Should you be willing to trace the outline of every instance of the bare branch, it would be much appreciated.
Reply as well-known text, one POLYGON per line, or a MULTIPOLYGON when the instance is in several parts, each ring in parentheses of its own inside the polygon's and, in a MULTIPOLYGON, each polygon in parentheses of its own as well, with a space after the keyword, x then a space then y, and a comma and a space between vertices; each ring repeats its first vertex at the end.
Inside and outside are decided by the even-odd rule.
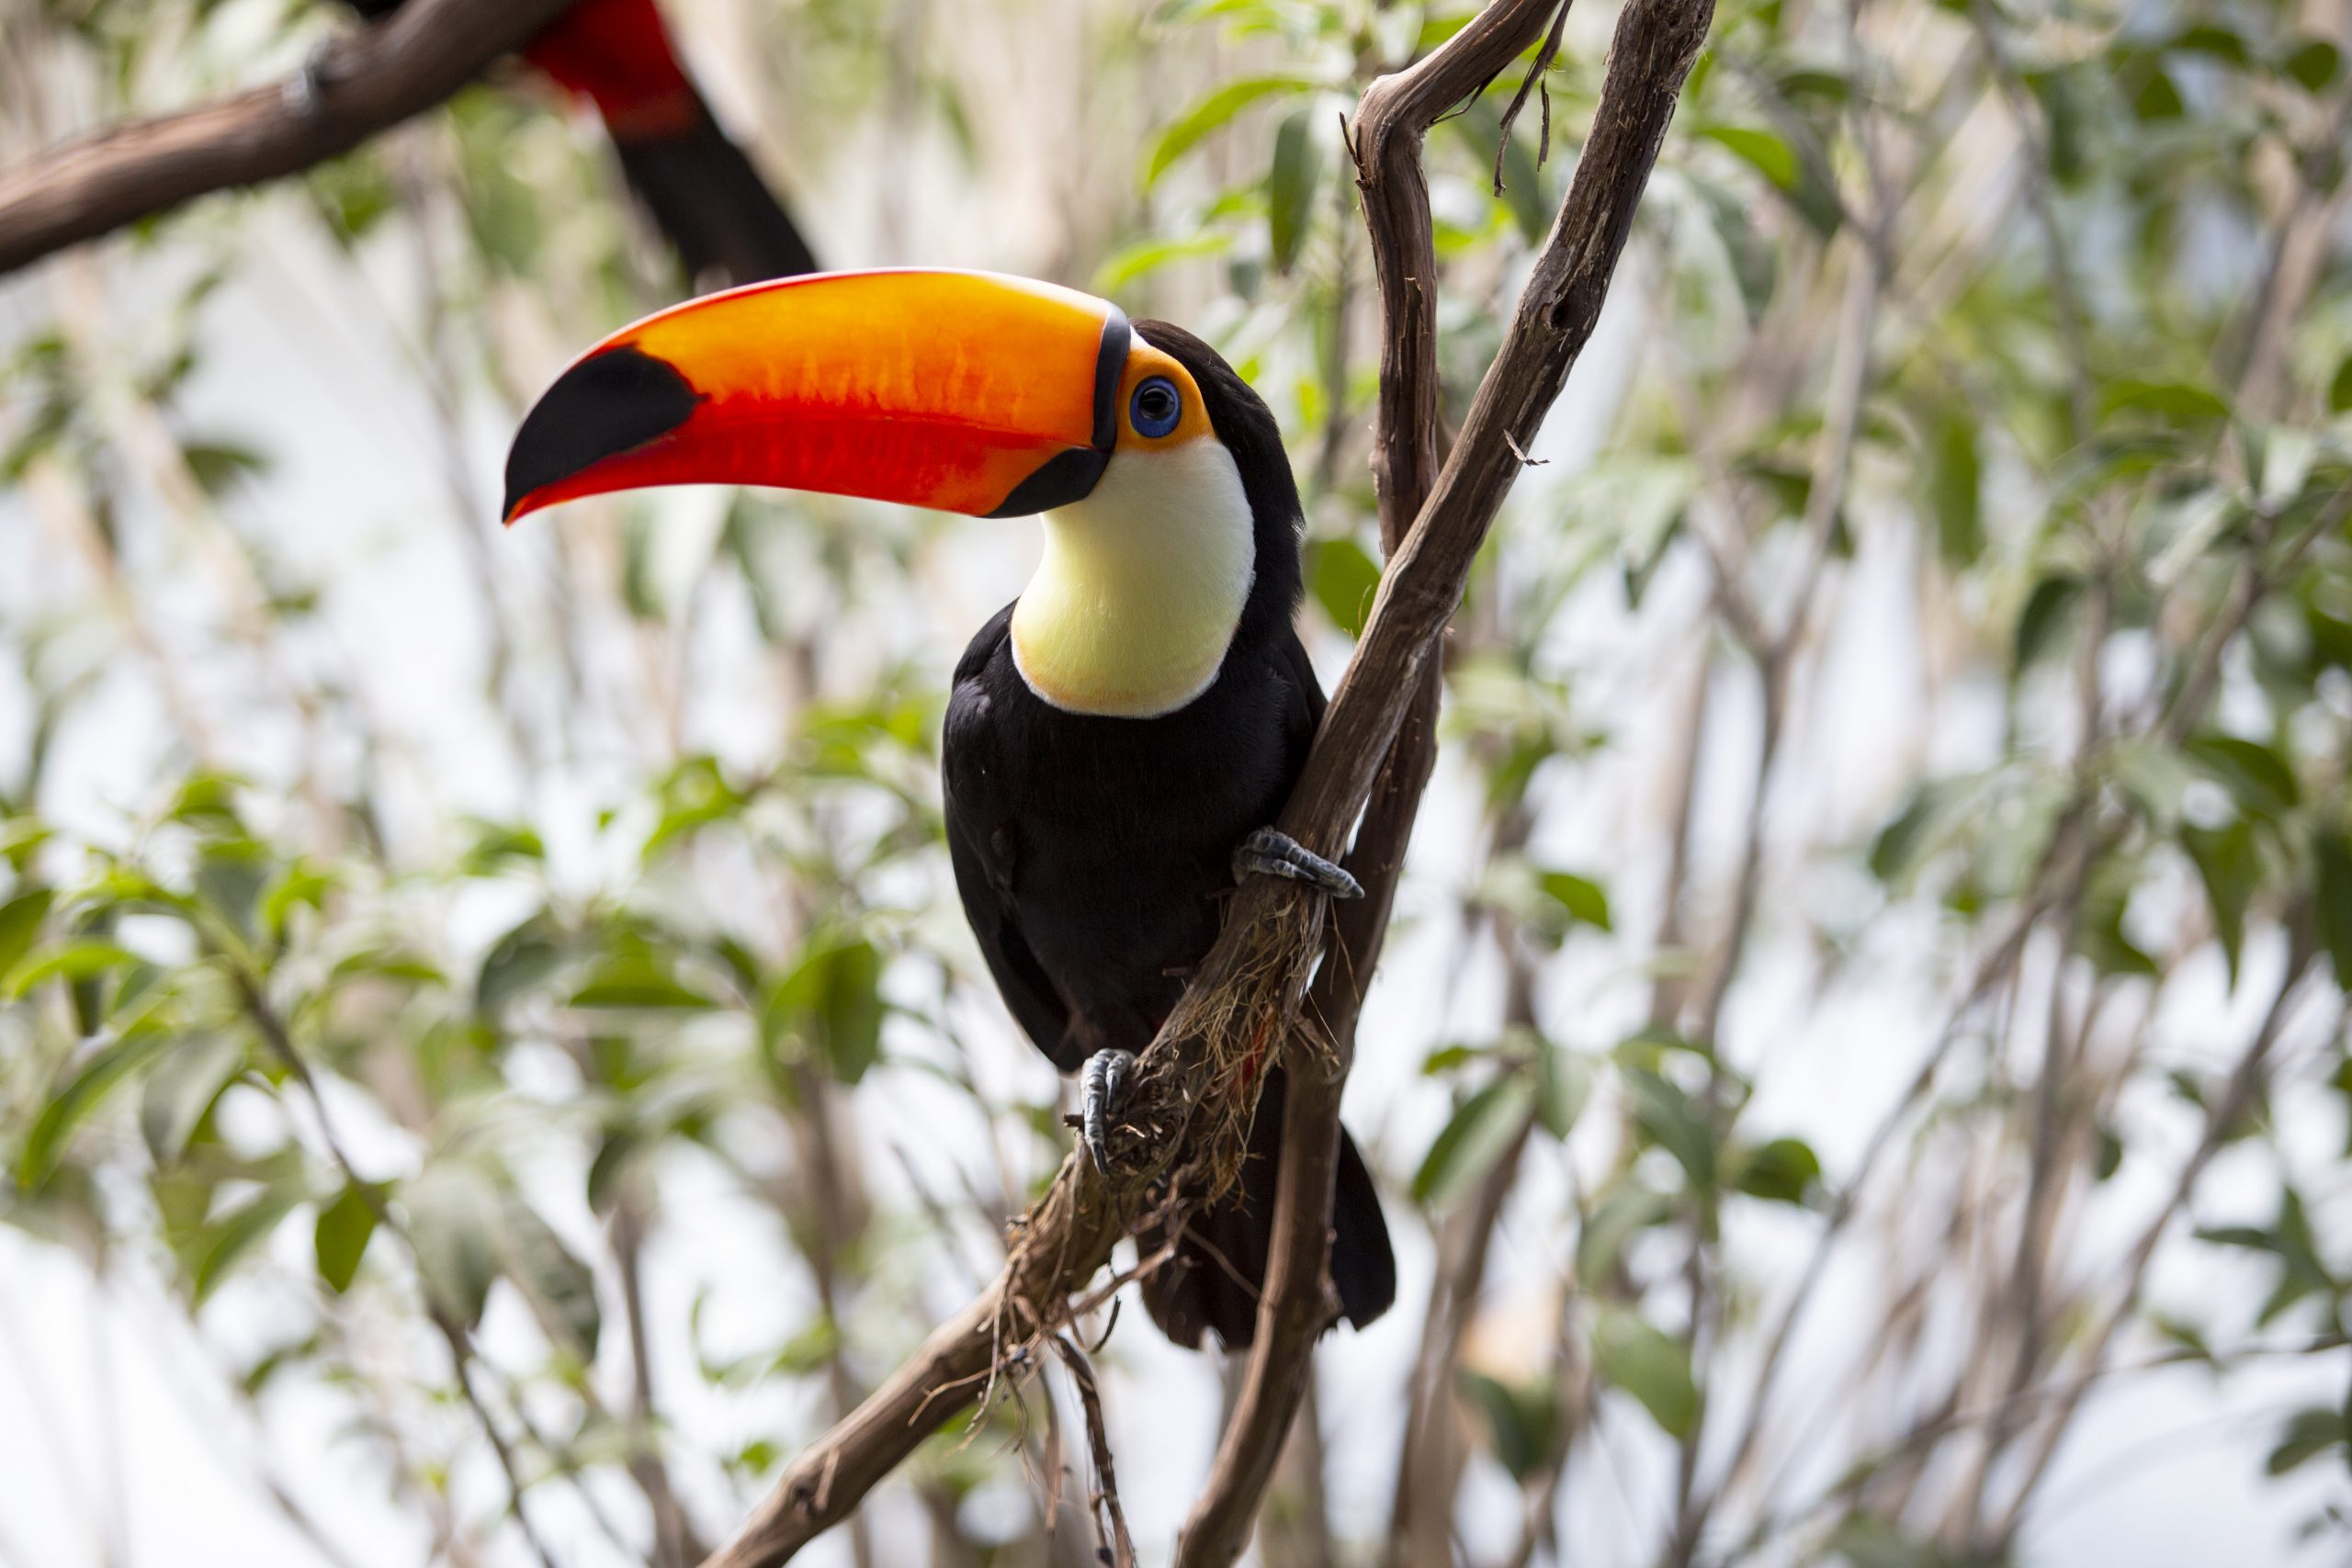
MULTIPOLYGON (((1457 443, 1384 580, 1364 639, 1334 696, 1314 755, 1284 816, 1295 835, 1314 831, 1318 763, 1337 750, 1373 694, 1418 693, 1433 670, 1436 640, 1460 597, 1471 560, 1543 420, 1594 327, 1685 76, 1712 21, 1712 0, 1633 0, 1620 18, 1593 126, 1568 194, 1457 443), (1412 663, 1384 676, 1380 633, 1396 614, 1426 621, 1429 629, 1401 650, 1412 663), (1415 592, 1443 583, 1443 599, 1431 602, 1415 592)), ((1332 1319, 1326 1274, 1340 1094, 1349 1059, 1344 1045, 1325 1072, 1296 1063, 1284 1110, 1283 1156, 1266 1284, 1244 1383, 1205 1487, 1179 1543, 1179 1568, 1221 1568, 1239 1556, 1311 1369, 1312 1346, 1332 1319)), ((1448 45, 1406 74, 1407 85, 1394 92, 1375 82, 1357 122, 1362 180, 1385 299, 1395 297, 1398 254, 1431 253, 1427 196, 1419 170, 1419 141, 1438 113, 1482 85, 1538 37, 1555 6, 1500 0, 1448 45), (1409 192, 1382 188, 1394 168, 1409 179, 1409 192), (1418 228, 1383 229, 1403 212, 1418 228)), ((1424 407, 1383 395, 1384 504, 1413 468, 1424 428, 1434 446, 1434 267, 1412 275, 1403 289, 1411 313, 1391 321, 1383 364, 1415 367, 1424 407), (1427 427, 1389 423, 1427 410, 1427 427)), ((1356 755, 1385 753, 1396 735, 1393 726, 1356 755)))
POLYGON ((513 0, 492 6, 473 0, 412 0, 389 21, 335 39, 298 76, 188 111, 119 126, 58 147, 0 176, 0 275, 209 193, 283 177, 348 151, 369 137, 443 101, 500 56, 529 39, 566 8, 571 0, 513 0))
MULTIPOLYGON (((797 1459, 736 1539, 710 1559, 712 1568, 773 1568, 842 1517, 926 1437, 982 1393, 993 1372, 1029 1371, 1044 1337, 1066 1321, 1068 1295, 1085 1285, 1143 1213, 1151 1191, 1176 1166, 1204 1171, 1227 1159, 1254 1098, 1247 1072, 1272 1026, 1295 1020, 1326 932, 1320 897, 1292 883, 1255 878, 1236 892, 1220 937, 1136 1071, 1108 1183, 1073 1156, 1022 1225, 1000 1277, 848 1416, 797 1459)), ((1510 444, 1530 442, 1591 333, 1686 73, 1712 20, 1711 0, 1633 0, 1621 21, 1594 126, 1569 194, 1461 434, 1383 581, 1366 628, 1279 825, 1300 842, 1329 852, 1363 812, 1408 718, 1427 725, 1422 684, 1491 522, 1521 469, 1510 444)), ((1297 1203, 1278 1204, 1274 1255, 1250 1384, 1262 1391, 1280 1379, 1288 1394, 1245 1393, 1238 1443, 1258 1447, 1250 1409, 1279 1415, 1267 1452, 1278 1452, 1310 1342, 1329 1319, 1321 1301, 1323 1224, 1299 1223, 1297 1203)), ((1312 1071, 1293 1074, 1289 1129, 1300 1134, 1302 1105, 1324 1120, 1322 1150, 1285 1141, 1286 1190, 1318 1183, 1329 1202, 1338 1082, 1312 1071)), ((1238 1551, 1265 1478, 1216 1490, 1183 1549, 1187 1561, 1227 1561, 1238 1551)), ((1526 10, 1547 21, 1550 6, 1499 0, 1483 17, 1526 10)), ((1384 827, 1381 852, 1396 853, 1410 814, 1384 827)), ((1325 970, 1346 973, 1344 1001, 1364 976, 1340 954, 1325 970)))
POLYGON ((1136 1555, 1117 1489, 1114 1464, 1097 1382, 1087 1355, 1065 1334, 1052 1336, 1052 1347, 1064 1362, 1080 1403, 1098 1484, 1092 1499, 1104 1528, 1103 1554, 1113 1568, 1135 1568, 1136 1555))

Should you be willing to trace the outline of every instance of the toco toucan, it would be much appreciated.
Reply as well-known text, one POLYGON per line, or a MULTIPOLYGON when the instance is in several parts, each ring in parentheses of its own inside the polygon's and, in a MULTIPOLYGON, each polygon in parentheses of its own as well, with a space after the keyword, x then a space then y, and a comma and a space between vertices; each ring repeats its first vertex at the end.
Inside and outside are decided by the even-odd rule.
MULTIPOLYGON (((1022 594, 980 628, 956 668, 944 739, 945 819, 956 884, 984 956, 1012 1013, 1060 1070, 1085 1074, 1084 1139, 1097 1162, 1122 1080, 1216 935, 1220 897, 1242 874, 1297 875, 1342 897, 1357 890, 1348 875, 1269 828, 1304 763, 1325 699, 1292 624, 1301 590, 1301 503, 1274 419, 1256 393, 1206 344, 1181 329, 1062 288, 976 272, 894 271, 825 275, 737 289, 673 308, 616 333, 575 361, 527 412, 506 462, 506 520, 576 496, 691 481, 758 484, 850 495, 985 516, 1042 515, 1044 557, 1022 594)), ((1268 1253, 1284 1081, 1270 1070, 1237 1190, 1190 1219, 1171 1263, 1145 1282, 1147 1307, 1170 1338, 1195 1347, 1205 1326, 1230 1348, 1250 1343, 1268 1253)), ((1345 1316, 1361 1327, 1393 1301, 1394 1258, 1374 1184, 1358 1149, 1342 1134, 1330 1269, 1345 1316)))
MULTIPOLYGON (((573 96, 593 102, 615 145, 624 174, 680 257, 690 282, 716 273, 737 284, 814 272, 817 265, 800 232, 741 148, 720 128, 678 59, 654 0, 579 0, 523 46, 522 56, 573 96)), ((399 9, 403 0, 346 0, 363 17, 379 19, 399 9)))

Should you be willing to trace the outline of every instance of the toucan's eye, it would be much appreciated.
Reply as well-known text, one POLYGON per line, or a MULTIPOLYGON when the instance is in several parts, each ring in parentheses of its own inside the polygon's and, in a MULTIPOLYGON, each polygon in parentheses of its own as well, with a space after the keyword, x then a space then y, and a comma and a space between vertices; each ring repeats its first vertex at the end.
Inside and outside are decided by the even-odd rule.
POLYGON ((1131 397, 1130 422, 1137 434, 1155 439, 1167 435, 1176 428, 1182 414, 1182 397, 1175 385, 1166 378, 1153 377, 1139 383, 1131 397))

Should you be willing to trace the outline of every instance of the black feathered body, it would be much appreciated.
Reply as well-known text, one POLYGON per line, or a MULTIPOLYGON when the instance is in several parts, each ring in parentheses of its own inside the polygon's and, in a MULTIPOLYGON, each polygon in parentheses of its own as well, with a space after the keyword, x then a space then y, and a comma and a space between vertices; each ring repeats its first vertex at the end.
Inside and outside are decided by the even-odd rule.
POLYGON ((944 769, 950 844, 975 931, 1017 1019, 1062 1071, 1074 1072, 1098 1049, 1143 1050, 1176 1000, 1187 972, 1215 940, 1235 845, 1278 813, 1319 719, 1322 699, 1295 637, 1283 648, 1233 651, 1208 691, 1175 713, 1145 720, 1089 716, 1055 709, 1028 688, 1013 663, 1007 606, 980 631, 958 666, 944 729, 944 769))
MULTIPOLYGON (((1012 658, 1010 605, 981 628, 956 668, 943 743, 947 829, 959 893, 998 987, 1026 1033, 1066 1073, 1104 1047, 1143 1051, 1215 939, 1232 877, 1232 852, 1251 830, 1273 822, 1305 761, 1325 700, 1291 623, 1299 593, 1298 501, 1272 419, 1260 400, 1204 344, 1162 322, 1142 321, 1137 334, 1182 360, 1201 388, 1218 437, 1233 455, 1253 507, 1257 564, 1250 598, 1216 680, 1197 697, 1169 714, 1147 719, 1092 716, 1057 709, 1028 688, 1012 658)), ((1146 1303, 1170 1337, 1192 1346, 1212 1326, 1228 1347, 1249 1343, 1268 1249, 1283 1100, 1280 1071, 1269 1075, 1237 1192, 1193 1217, 1174 1264, 1146 1283, 1146 1303)), ((1345 1136, 1334 1207, 1333 1275, 1346 1315, 1361 1325, 1394 1299, 1393 1258, 1371 1175, 1345 1136)))

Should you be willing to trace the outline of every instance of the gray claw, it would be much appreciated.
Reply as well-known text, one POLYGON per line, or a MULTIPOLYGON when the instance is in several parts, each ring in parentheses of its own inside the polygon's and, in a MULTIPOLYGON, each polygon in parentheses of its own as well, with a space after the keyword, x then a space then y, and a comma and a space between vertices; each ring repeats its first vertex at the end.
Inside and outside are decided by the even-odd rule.
POLYGON ((1363 888, 1354 877, 1339 865, 1309 851, 1284 833, 1268 826, 1251 832, 1234 852, 1233 869, 1237 882, 1252 874, 1306 882, 1337 899, 1362 897, 1363 888))
POLYGON ((1082 1139, 1098 1171, 1106 1173, 1109 1168, 1107 1135, 1110 1118, 1118 1102, 1126 1079, 1136 1060, 1135 1054, 1122 1049, 1105 1048, 1089 1057, 1082 1070, 1082 1139))

